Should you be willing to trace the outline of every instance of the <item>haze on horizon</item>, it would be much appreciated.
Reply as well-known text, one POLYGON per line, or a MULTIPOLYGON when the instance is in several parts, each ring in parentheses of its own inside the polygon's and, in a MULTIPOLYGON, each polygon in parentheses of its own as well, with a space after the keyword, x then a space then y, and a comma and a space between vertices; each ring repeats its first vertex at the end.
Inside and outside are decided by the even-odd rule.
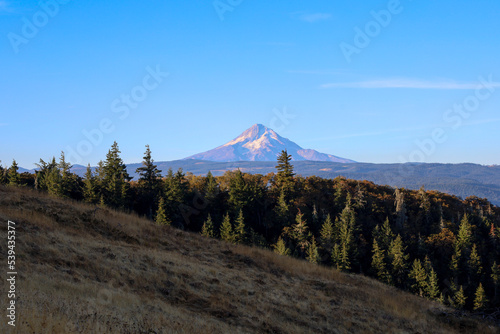
POLYGON ((40 158, 47 160, 65 150, 72 163, 97 165, 116 139, 126 163, 141 162, 146 143, 150 145, 155 161, 177 160, 212 149, 231 140, 255 123, 261 123, 303 147, 361 162, 386 163, 412 161, 459 163, 500 164, 499 146, 500 104, 500 45, 495 43, 500 26, 500 2, 492 0, 483 1, 480 5, 463 0, 434 2, 396 1, 333 2, 324 0, 308 3, 296 0, 280 3, 242 1, 237 4, 223 0, 213 2, 111 1, 100 3, 69 1, 0 0, 0 37, 0 90, 2 94, 0 129, 0 159, 2 165, 10 165, 13 158, 24 168, 33 168, 40 158), (72 157, 71 151, 80 152, 80 161, 72 157))

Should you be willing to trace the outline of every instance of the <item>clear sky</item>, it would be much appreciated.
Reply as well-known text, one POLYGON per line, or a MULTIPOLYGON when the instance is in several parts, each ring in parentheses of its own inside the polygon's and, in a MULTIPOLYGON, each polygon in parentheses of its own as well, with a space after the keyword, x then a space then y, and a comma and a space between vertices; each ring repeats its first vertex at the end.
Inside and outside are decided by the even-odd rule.
POLYGON ((46 160, 64 150, 70 157, 71 162, 94 165, 104 157, 114 140, 119 143, 125 163, 141 162, 146 143, 150 145, 156 161, 173 160, 211 149, 232 139, 255 123, 262 123, 304 147, 360 161, 381 163, 411 161, 500 164, 500 0, 385 1, 305 1, 301 0, 273 1, 226 0, 214 1, 176 1, 160 0, 134 1, 0 0, 0 161, 9 166, 14 157, 22 167, 33 168, 40 158, 46 160))

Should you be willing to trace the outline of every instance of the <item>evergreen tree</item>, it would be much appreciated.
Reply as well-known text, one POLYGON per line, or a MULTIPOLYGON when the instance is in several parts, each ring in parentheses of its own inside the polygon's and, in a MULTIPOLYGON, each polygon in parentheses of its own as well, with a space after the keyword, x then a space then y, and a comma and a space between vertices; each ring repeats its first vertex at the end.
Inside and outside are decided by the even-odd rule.
POLYGON ((391 271, 394 282, 397 287, 403 287, 405 281, 408 264, 407 263, 409 256, 405 254, 405 249, 400 235, 398 235, 395 240, 391 242, 389 253, 389 257, 391 261, 391 271))
POLYGON ((457 247, 461 249, 461 250, 468 249, 469 249, 471 245, 472 235, 471 226, 469 222, 468 216, 466 213, 462 218, 457 237, 457 247))
POLYGON ((290 199, 293 193, 294 183, 294 177, 295 173, 293 171, 293 165, 291 164, 292 156, 288 154, 287 150, 283 150, 277 159, 277 164, 276 168, 278 171, 276 175, 275 182, 277 188, 283 191, 287 200, 291 200, 290 199))
POLYGON ((373 234, 375 239, 376 238, 377 239, 379 246, 382 250, 387 251, 389 250, 391 241, 393 240, 395 236, 392 230, 390 225, 389 218, 387 217, 382 226, 378 225, 375 228, 373 234))
POLYGON ((209 202, 213 202, 220 191, 218 182, 217 181, 210 171, 207 174, 205 181, 204 188, 204 193, 205 199, 209 202))
POLYGON ((331 220, 331 218, 329 214, 328 214, 324 222, 323 223, 320 233, 320 242, 322 247, 326 252, 331 253, 333 250, 333 246, 335 242, 335 237, 334 226, 331 220))
POLYGON ((460 286, 460 289, 455 293, 454 304, 456 308, 463 309, 465 306, 467 297, 466 297, 462 286, 460 286))
POLYGON ((374 272, 376 277, 381 281, 390 285, 391 281, 390 276, 387 270, 385 260, 385 256, 384 251, 380 248, 378 244, 377 239, 374 239, 373 244, 372 268, 374 272))
POLYGON ((473 244, 472 248, 468 262, 469 274, 469 280, 473 282, 478 282, 482 273, 481 259, 479 254, 478 253, 477 249, 476 244, 473 244))
POLYGON ((273 247, 274 251, 275 252, 281 255, 288 256, 292 255, 290 249, 287 248, 285 242, 281 236, 273 247))
POLYGON ((351 208, 349 201, 341 214, 340 219, 336 220, 336 224, 335 229, 337 233, 338 253, 331 256, 341 262, 335 263, 338 269, 343 270, 350 270, 352 267, 353 261, 355 261, 356 250, 354 242, 354 232, 356 228, 355 224, 356 224, 354 212, 351 208))
POLYGON ((284 190, 280 190, 280 196, 279 196, 277 204, 275 208, 275 211, 279 219, 284 223, 287 221, 290 214, 289 206, 286 200, 285 196, 285 192, 284 190))
POLYGON ((155 202, 159 192, 160 188, 161 172, 154 163, 154 161, 151 156, 151 151, 149 145, 146 145, 146 150, 145 154, 143 158, 142 166, 136 169, 136 173, 139 173, 139 178, 138 183, 147 206, 147 210, 149 217, 151 217, 153 208, 151 204, 155 202))
POLYGON ((83 196, 85 202, 94 204, 97 203, 99 196, 98 196, 96 180, 94 175, 93 174, 91 169, 90 164, 88 164, 84 180, 83 196))
POLYGON ((295 223, 292 228, 291 238, 295 241, 297 255, 302 258, 307 248, 309 245, 309 241, 311 236, 311 232, 310 232, 306 222, 303 218, 303 214, 299 211, 296 217, 295 223))
POLYGON ((246 228, 244 220, 243 212, 240 208, 239 214, 235 222, 235 226, 234 237, 236 243, 243 244, 248 244, 249 240, 249 236, 246 228))
POLYGON ((73 166, 67 161, 66 163, 64 151, 61 152, 60 160, 57 166, 60 177, 59 178, 59 184, 58 191, 57 195, 64 198, 68 198, 71 197, 71 193, 77 182, 73 179, 73 175, 70 171, 73 166))
POLYGON ((242 209, 245 209, 249 202, 249 191, 248 186, 245 181, 243 177, 243 173, 238 169, 230 179, 229 184, 229 197, 228 201, 235 210, 237 212, 242 209))
POLYGON ((0 184, 5 184, 7 181, 6 173, 6 169, 4 168, 0 165, 0 184))
POLYGON ((120 151, 118 145, 115 141, 106 156, 106 160, 103 166, 103 174, 104 172, 103 182, 104 192, 106 204, 115 208, 124 208, 127 204, 128 191, 129 187, 129 182, 131 178, 127 172, 126 167, 119 155, 120 151))
POLYGON ((20 184, 20 176, 18 172, 19 168, 17 163, 16 160, 13 160, 13 162, 8 172, 8 184, 12 186, 15 186, 20 184))
MULTIPOLYGON (((439 285, 438 280, 437 274, 433 268, 431 266, 431 270, 428 274, 427 291, 426 292, 429 299, 433 300, 437 300, 440 295, 439 285)), ((441 299, 443 298, 441 293, 441 299)))
POLYGON ((223 220, 220 230, 220 239, 228 242, 234 242, 233 228, 230 219, 228 212, 224 217, 223 220))
POLYGON ((171 225, 171 221, 169 221, 166 215, 166 211, 164 198, 162 197, 160 197, 158 205, 158 209, 156 214, 155 221, 158 225, 166 225, 170 226, 171 225))
POLYGON ((307 255, 306 259, 310 262, 316 264, 320 263, 320 258, 318 249, 315 238, 313 236, 312 239, 307 249, 307 255))
POLYGON ((475 294, 474 305, 474 310, 480 310, 486 307, 486 306, 488 302, 485 292, 485 291, 481 283, 480 283, 477 289, 475 294))
POLYGON ((214 238, 216 237, 214 225, 211 217, 209 213, 207 220, 203 224, 201 233, 202 235, 207 237, 214 238))
POLYGON ((427 289, 427 274, 419 259, 415 259, 413 264, 412 269, 409 274, 409 276, 412 281, 411 287, 413 292, 418 294, 419 296, 423 297, 425 292, 427 289))

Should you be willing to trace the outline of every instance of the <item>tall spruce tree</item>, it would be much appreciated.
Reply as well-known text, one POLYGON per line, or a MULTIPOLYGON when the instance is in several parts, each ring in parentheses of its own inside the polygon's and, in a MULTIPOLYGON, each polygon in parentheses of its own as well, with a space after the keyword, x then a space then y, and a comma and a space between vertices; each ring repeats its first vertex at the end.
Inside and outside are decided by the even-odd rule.
POLYGON ((13 160, 13 162, 11 166, 8 171, 8 184, 12 186, 16 186, 20 184, 20 176, 18 172, 19 168, 17 163, 16 160, 13 160))
POLYGON ((145 154, 143 158, 142 166, 136 169, 136 173, 140 174, 138 182, 140 187, 144 202, 146 203, 146 210, 149 217, 152 217, 153 206, 152 204, 156 202, 159 195, 160 188, 161 184, 161 172, 154 163, 154 161, 151 156, 151 151, 149 145, 146 145, 146 150, 145 154))
POLYGON ((389 256, 391 263, 391 272, 394 282, 397 287, 403 287, 406 280, 407 274, 408 262, 409 255, 405 254, 405 248, 402 240, 399 234, 391 243, 389 251, 389 256))
POLYGON ((422 297, 424 296, 427 290, 428 277, 425 269, 422 265, 421 261, 419 259, 415 259, 411 270, 409 274, 412 283, 411 286, 412 291, 422 297))
POLYGON ((104 163, 103 168, 104 178, 103 176, 104 198, 106 204, 114 208, 122 208, 126 207, 128 198, 129 182, 131 178, 128 173, 125 165, 119 155, 121 152, 116 141, 115 141, 106 156, 106 160, 104 163))
POLYGON ((387 269, 385 259, 386 258, 384 250, 380 248, 378 244, 377 239, 374 239, 373 243, 372 267, 373 272, 378 279, 383 282, 389 284, 391 283, 391 278, 387 269))
POLYGON ((476 310, 480 310, 484 309, 487 305, 488 301, 485 291, 481 283, 479 283, 479 285, 477 289, 475 294, 474 305, 473 309, 476 310))
POLYGON ((277 159, 277 166, 275 167, 278 171, 275 178, 275 183, 278 189, 282 190, 284 192, 286 200, 290 200, 293 194, 294 186, 294 174, 295 176, 293 165, 291 164, 292 156, 288 154, 287 150, 283 150, 277 159))
POLYGON ((250 240, 249 239, 249 234, 246 227, 244 219, 243 211, 244 210, 240 209, 238 216, 235 222, 234 238, 236 243, 243 244, 248 244, 250 240))
POLYGON ((334 226, 331 219, 329 213, 326 217, 325 221, 323 222, 322 227, 320 233, 320 243, 322 248, 330 255, 333 250, 333 246, 335 243, 335 235, 334 226))
POLYGON ((204 236, 212 238, 215 238, 216 236, 214 225, 211 217, 209 213, 207 219, 203 224, 201 234, 204 236))
POLYGON ((227 212, 223 219, 223 221, 220 228, 220 236, 221 240, 222 240, 233 243, 234 241, 234 236, 233 229, 230 218, 228 213, 227 212))
POLYGON ((84 178, 83 196, 85 202, 95 204, 98 202, 99 198, 96 181, 96 179, 89 164, 88 164, 84 178))
POLYGON ((171 222, 166 215, 166 211, 164 198, 162 197, 160 197, 158 205, 158 209, 156 214, 155 221, 158 225, 165 225, 170 226, 171 224, 171 222))
POLYGON ((320 259, 319 253, 316 241, 314 237, 314 235, 307 249, 307 256, 306 258, 310 263, 319 264, 321 260, 320 259))

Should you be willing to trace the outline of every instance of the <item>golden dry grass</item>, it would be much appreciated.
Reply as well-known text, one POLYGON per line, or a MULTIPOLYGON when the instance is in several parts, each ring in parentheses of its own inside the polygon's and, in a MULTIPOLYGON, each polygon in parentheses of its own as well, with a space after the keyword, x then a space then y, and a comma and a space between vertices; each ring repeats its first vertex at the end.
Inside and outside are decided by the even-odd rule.
MULTIPOLYGON (((442 306, 400 291, 362 276, 344 274, 332 269, 314 265, 292 258, 279 256, 266 250, 228 244, 171 228, 158 226, 139 217, 105 209, 95 211, 95 206, 54 198, 31 190, 0 187, 0 249, 6 254, 6 221, 11 220, 17 223, 18 309, 18 327, 8 329, 4 315, 0 324, 0 333, 259 333, 496 333, 497 329, 476 319, 451 315, 452 311, 442 306)), ((6 301, 6 282, 2 278, 2 310, 6 301)))

